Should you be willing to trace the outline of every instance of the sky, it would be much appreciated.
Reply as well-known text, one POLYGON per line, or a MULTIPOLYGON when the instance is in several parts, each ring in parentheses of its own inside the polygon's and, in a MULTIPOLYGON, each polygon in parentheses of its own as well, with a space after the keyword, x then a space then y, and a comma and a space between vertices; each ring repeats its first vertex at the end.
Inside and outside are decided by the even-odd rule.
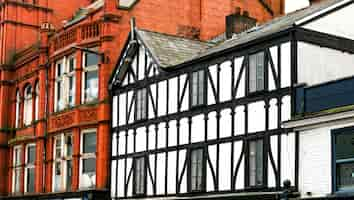
POLYGON ((298 9, 305 7, 309 5, 309 1, 307 0, 286 0, 285 9, 286 13, 291 12, 298 9))

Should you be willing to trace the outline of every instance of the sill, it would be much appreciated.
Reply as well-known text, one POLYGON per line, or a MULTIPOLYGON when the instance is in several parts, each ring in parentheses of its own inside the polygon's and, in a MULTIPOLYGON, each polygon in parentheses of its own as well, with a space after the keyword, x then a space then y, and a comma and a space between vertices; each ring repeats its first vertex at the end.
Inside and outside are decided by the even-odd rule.
POLYGON ((190 110, 194 110, 203 108, 207 106, 207 104, 205 103, 201 104, 195 105, 190 105, 190 110))
POLYGON ((252 92, 247 91, 249 92, 248 93, 247 97, 251 97, 260 96, 265 94, 269 91, 266 89, 261 90, 252 92))

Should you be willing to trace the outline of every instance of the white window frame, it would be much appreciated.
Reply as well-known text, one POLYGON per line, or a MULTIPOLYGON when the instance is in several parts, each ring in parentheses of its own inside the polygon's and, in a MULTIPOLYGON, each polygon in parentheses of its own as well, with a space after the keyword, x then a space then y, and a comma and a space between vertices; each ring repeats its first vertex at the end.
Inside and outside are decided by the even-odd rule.
POLYGON ((37 82, 35 86, 35 120, 38 120, 39 118, 39 82, 37 82))
POLYGON ((20 118, 20 107, 21 103, 20 92, 21 91, 17 90, 16 95, 16 108, 14 109, 16 109, 15 113, 16 111, 15 116, 16 114, 15 119, 15 127, 18 128, 19 128, 20 120, 19 122, 20 118))
POLYGON ((71 137, 71 147, 73 151, 73 138, 72 133, 63 133, 54 137, 53 156, 53 160, 54 160, 53 164, 52 185, 52 191, 55 192, 71 191, 71 187, 67 189, 67 176, 68 172, 67 163, 71 161, 72 165, 72 151, 70 156, 66 154, 69 146, 66 142, 66 137, 71 137), (60 162, 61 170, 61 182, 60 189, 56 191, 56 184, 55 180, 56 176, 55 171, 57 162, 60 162), (56 157, 57 151, 56 145, 57 143, 57 139, 60 139, 61 145, 60 144, 61 154, 59 158, 56 157))
POLYGON ((31 124, 33 119, 33 90, 32 85, 29 84, 25 87, 24 92, 24 104, 23 121, 24 125, 27 126, 31 124), (29 92, 26 90, 30 90, 30 94, 28 95, 27 93, 29 92))
POLYGON ((13 162, 12 179, 12 193, 19 193, 21 189, 21 185, 20 187, 21 182, 21 178, 22 162, 22 146, 20 145, 18 145, 13 147, 13 162), (19 182, 17 183, 18 185, 18 191, 16 191, 16 172, 20 173, 19 182), (17 159, 15 158, 19 158, 19 162, 17 164, 17 159), (18 152, 19 154, 16 153, 18 152))
POLYGON ((55 67, 55 99, 54 103, 55 111, 61 111, 65 109, 66 108, 75 106, 75 96, 76 90, 75 85, 76 87, 75 81, 76 59, 75 54, 71 54, 73 55, 65 56, 56 62, 55 67), (61 64, 62 66, 62 73, 59 77, 58 75, 58 65, 61 64), (71 92, 70 87, 70 78, 73 78, 74 86, 71 92), (62 82, 61 83, 60 97, 58 99, 58 82, 62 82), (73 59, 74 61, 74 67, 70 72, 70 60, 73 59), (73 98, 72 102, 69 101, 69 98, 71 94, 73 98), (61 105, 63 106, 59 107, 59 103, 63 104, 61 105), (58 101, 62 101, 62 103, 60 102, 58 101))
MULTIPOLYGON (((28 170, 33 169, 35 170, 36 154, 36 144, 34 143, 30 143, 32 144, 27 144, 25 150, 26 148, 25 155, 25 159, 24 176, 24 192, 27 193, 28 191, 27 185, 28 179, 27 181, 28 170), (28 150, 30 147, 34 147, 35 149, 35 157, 33 165, 32 163, 27 163, 28 161, 28 150)), ((34 173, 34 180, 35 178, 35 171, 34 173)), ((35 192, 34 190, 33 192, 35 192)), ((34 186, 35 188, 35 185, 34 186)))
POLYGON ((95 188, 96 184, 97 166, 97 164, 96 163, 95 179, 91 187, 85 187, 83 181, 80 179, 85 175, 83 172, 83 161, 86 159, 96 158, 95 159, 97 163, 96 157, 97 147, 97 128, 92 128, 90 129, 86 129, 81 132, 80 139, 80 157, 79 176, 80 177, 79 184, 79 188, 82 189, 90 189, 95 188), (93 153, 83 153, 84 141, 84 135, 93 132, 95 132, 96 136, 96 151, 93 153))
MULTIPOLYGON (((82 99, 82 104, 93 102, 98 100, 99 92, 99 70, 98 66, 100 61, 99 62, 99 58, 98 58, 98 62, 97 65, 94 65, 86 66, 86 54, 88 54, 87 52, 83 52, 82 57, 82 92, 82 96, 81 101, 82 99), (93 99, 87 99, 85 96, 86 92, 85 90, 86 72, 93 72, 91 71, 96 71, 97 73, 97 97, 96 97, 93 99)), ((97 51, 97 48, 93 48, 92 51, 97 51)), ((99 56, 99 55, 96 56, 100 57, 99 56)))

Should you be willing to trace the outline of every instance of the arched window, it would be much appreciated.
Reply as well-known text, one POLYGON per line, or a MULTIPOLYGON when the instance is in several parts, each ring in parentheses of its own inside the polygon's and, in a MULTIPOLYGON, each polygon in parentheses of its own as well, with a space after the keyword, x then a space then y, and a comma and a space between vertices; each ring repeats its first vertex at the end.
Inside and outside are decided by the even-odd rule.
POLYGON ((37 82, 35 86, 35 120, 38 120, 39 118, 39 83, 37 82))
POLYGON ((17 90, 16 95, 16 106, 15 110, 16 108, 15 115, 16 115, 15 118, 15 127, 18 128, 19 126, 20 109, 20 94, 19 90, 17 90))
POLYGON ((24 93, 24 111, 23 116, 24 120, 23 121, 25 125, 30 125, 32 121, 32 89, 31 85, 27 85, 25 88, 24 93))

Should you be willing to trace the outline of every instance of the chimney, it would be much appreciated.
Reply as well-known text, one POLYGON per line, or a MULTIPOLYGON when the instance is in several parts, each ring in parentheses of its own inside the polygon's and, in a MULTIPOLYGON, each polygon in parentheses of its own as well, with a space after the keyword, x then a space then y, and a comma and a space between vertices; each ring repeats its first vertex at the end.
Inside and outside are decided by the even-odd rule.
POLYGON ((226 35, 227 39, 231 38, 233 34, 237 34, 245 31, 255 26, 256 26, 257 20, 249 16, 249 13, 246 11, 243 12, 243 14, 241 14, 241 10, 239 7, 235 9, 235 13, 230 15, 226 16, 226 35))

